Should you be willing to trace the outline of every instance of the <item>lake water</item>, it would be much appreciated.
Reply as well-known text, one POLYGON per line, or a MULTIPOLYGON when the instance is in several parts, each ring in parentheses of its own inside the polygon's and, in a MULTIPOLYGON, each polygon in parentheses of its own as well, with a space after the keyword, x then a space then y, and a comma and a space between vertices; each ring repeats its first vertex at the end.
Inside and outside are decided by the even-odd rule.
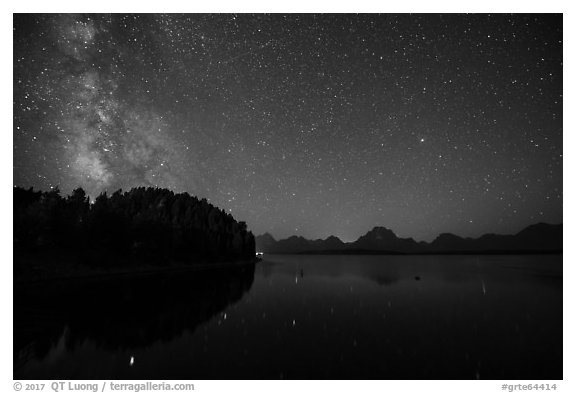
POLYGON ((63 282, 50 287, 16 288, 14 318, 14 379, 485 379, 562 379, 562 256, 323 256, 267 255, 256 266, 199 273, 160 274, 130 279, 122 278, 63 282))

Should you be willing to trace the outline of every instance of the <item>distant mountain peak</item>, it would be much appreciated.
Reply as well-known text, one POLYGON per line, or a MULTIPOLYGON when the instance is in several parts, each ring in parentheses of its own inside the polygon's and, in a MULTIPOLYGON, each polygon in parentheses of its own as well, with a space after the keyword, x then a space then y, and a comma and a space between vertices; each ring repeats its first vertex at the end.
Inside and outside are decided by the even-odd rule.
POLYGON ((394 232, 390 229, 383 226, 375 226, 368 232, 377 232, 381 233, 382 232, 388 233, 392 233, 394 232))
POLYGON ((385 227, 380 226, 376 226, 364 235, 357 240, 363 239, 386 240, 394 240, 398 238, 395 233, 391 230, 385 227))
POLYGON ((546 223, 541 222, 531 225, 528 226, 517 233, 517 235, 530 233, 550 231, 558 230, 562 230, 562 224, 548 224, 546 223))
POLYGON ((538 223, 527 227, 515 235, 486 234, 477 238, 464 238, 451 233, 443 233, 439 235, 430 243, 422 241, 418 242, 411 238, 400 238, 391 230, 382 226, 376 226, 353 242, 345 243, 335 236, 329 236, 325 239, 309 240, 301 236, 294 235, 286 239, 276 241, 269 233, 256 237, 257 248, 265 252, 278 253, 328 253, 337 252, 354 253, 358 252, 393 253, 406 253, 410 254, 427 253, 494 253, 503 252, 507 253, 524 252, 562 252, 562 224, 553 225, 544 223, 538 223))
POLYGON ((463 238, 457 235, 450 233, 441 233, 436 237, 434 241, 438 241, 455 240, 462 240, 463 238))
POLYGON ((298 235, 293 235, 286 239, 299 240, 304 240, 308 241, 308 239, 307 239, 302 236, 298 235))
POLYGON ((275 239, 270 233, 266 232, 264 234, 257 236, 259 238, 263 240, 265 239, 266 240, 276 241, 275 239))

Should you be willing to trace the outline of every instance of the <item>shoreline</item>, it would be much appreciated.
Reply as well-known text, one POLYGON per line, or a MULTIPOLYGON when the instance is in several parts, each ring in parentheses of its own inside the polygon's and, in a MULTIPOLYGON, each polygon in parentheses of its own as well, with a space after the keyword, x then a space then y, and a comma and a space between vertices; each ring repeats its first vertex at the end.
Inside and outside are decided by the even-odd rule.
POLYGON ((30 275, 22 274, 17 278, 13 273, 13 283, 14 287, 22 287, 65 282, 69 280, 83 280, 116 279, 130 277, 140 277, 155 274, 168 274, 181 273, 200 272, 223 269, 244 267, 259 263, 263 259, 255 258, 248 260, 240 260, 229 262, 210 262, 190 264, 175 264, 167 266, 153 266, 123 267, 106 269, 100 268, 92 268, 85 266, 79 266, 65 274, 48 274, 42 277, 35 277, 30 275))
POLYGON ((464 251, 439 251, 417 252, 401 252, 381 250, 360 250, 331 250, 309 251, 283 252, 264 252, 264 255, 380 255, 403 256, 417 256, 440 255, 525 255, 562 255, 564 250, 502 250, 464 251))

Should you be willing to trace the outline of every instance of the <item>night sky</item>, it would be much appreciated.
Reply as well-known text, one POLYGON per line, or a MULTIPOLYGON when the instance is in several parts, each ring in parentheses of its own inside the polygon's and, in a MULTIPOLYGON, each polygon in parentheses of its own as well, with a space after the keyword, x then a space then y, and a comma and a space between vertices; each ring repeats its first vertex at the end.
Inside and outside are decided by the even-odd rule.
POLYGON ((536 222, 562 223, 562 15, 553 15, 167 15, 14 15, 13 184, 45 190, 58 186, 64 195, 80 185, 91 195, 139 186, 158 186, 203 197, 246 223, 255 234, 269 232, 278 239, 295 234, 318 239, 332 234, 350 242, 377 225, 390 228, 400 236, 429 241, 444 231, 472 237, 487 232, 512 233, 536 222))

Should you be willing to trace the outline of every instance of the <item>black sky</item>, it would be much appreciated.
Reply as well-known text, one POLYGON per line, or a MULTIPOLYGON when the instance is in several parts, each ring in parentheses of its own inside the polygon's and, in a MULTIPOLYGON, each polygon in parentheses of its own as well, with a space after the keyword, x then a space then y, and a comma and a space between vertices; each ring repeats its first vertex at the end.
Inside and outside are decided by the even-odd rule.
POLYGON ((562 15, 143 15, 14 15, 14 184, 46 190, 57 185, 65 193, 80 185, 94 197, 103 191, 145 185, 171 188, 203 197, 247 223, 255 235, 267 231, 280 238, 295 234, 317 239, 332 234, 351 241, 377 224, 388 227, 400 235, 430 240, 443 231, 471 237, 487 232, 511 233, 535 222, 562 222, 562 15))

